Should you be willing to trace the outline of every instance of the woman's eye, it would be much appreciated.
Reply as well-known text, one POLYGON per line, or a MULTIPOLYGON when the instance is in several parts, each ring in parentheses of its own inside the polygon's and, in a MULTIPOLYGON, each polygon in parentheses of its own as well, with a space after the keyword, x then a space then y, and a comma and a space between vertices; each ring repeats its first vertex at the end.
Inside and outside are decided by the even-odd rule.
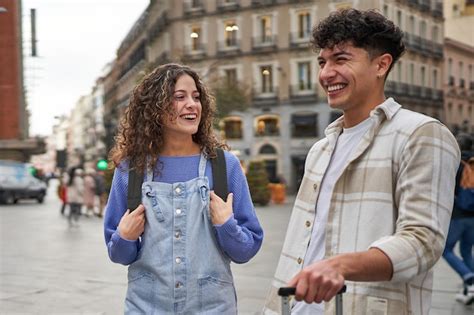
POLYGON ((194 96, 194 100, 196 101, 200 101, 200 96, 194 96))
POLYGON ((175 96, 175 99, 179 101, 180 101, 184 100, 184 96, 182 95, 179 95, 175 96))

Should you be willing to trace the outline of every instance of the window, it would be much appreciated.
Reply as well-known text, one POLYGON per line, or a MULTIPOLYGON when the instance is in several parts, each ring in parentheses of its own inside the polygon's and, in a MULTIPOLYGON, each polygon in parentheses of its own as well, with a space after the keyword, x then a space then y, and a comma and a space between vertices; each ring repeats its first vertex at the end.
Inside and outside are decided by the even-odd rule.
POLYGON ((297 138, 310 137, 318 137, 318 114, 293 114, 292 117, 292 123, 291 128, 293 137, 297 138))
POLYGON ((419 34, 421 38, 425 39, 426 37, 426 23, 425 21, 421 21, 420 23, 420 27, 419 34))
POLYGON ((474 80, 473 66, 471 65, 469 65, 468 68, 468 76, 469 82, 473 82, 474 80))
POLYGON ((242 120, 239 118, 231 118, 224 120, 224 129, 225 135, 227 139, 242 139, 243 136, 242 131, 242 120))
POLYGON ((422 66, 420 70, 421 80, 421 86, 424 87, 426 86, 426 73, 425 73, 426 71, 424 66, 422 66))
POLYGON ((237 84, 238 80, 237 79, 237 69, 227 69, 225 70, 224 70, 226 81, 226 83, 230 86, 237 84))
POLYGON ((389 10, 388 5, 384 4, 383 7, 383 15, 386 17, 388 17, 388 12, 389 10))
POLYGON ((261 92, 264 93, 272 93, 273 91, 273 79, 272 66, 262 66, 260 67, 261 79, 261 92))
POLYGON ((399 28, 402 28, 402 12, 399 10, 397 10, 397 24, 399 28))
POLYGON ((262 146, 259 151, 259 154, 276 154, 277 152, 273 145, 268 144, 266 144, 262 146))
POLYGON ((311 90, 312 88, 311 75, 311 63, 309 62, 302 62, 298 63, 298 90, 302 91, 305 90, 311 90))
POLYGON ((193 26, 191 29, 191 35, 190 33, 191 41, 191 48, 193 51, 200 50, 201 48, 200 42, 201 40, 201 28, 198 26, 193 26))
POLYGON ((398 61, 397 68, 397 80, 398 82, 402 82, 402 62, 400 61, 398 61))
POLYGON ((270 16, 264 16, 260 17, 260 30, 259 34, 260 38, 260 42, 263 43, 272 42, 272 17, 270 16))
POLYGON ((310 36, 311 32, 311 16, 309 12, 305 11, 300 11, 302 12, 298 12, 297 19, 298 17, 298 27, 297 34, 298 38, 307 38, 310 36))
POLYGON ((275 116, 264 116, 257 119, 257 126, 256 135, 259 136, 275 136, 279 135, 279 118, 275 116))
POLYGON ((415 20, 414 16, 410 16, 409 21, 409 29, 408 31, 413 34, 415 33, 415 20))
POLYGON ((409 66, 409 83, 413 85, 415 83, 414 80, 415 74, 414 65, 412 62, 409 66))
POLYGON ((435 68, 433 71, 433 75, 432 88, 436 90, 438 87, 438 72, 435 68))
POLYGON ((235 21, 228 21, 226 22, 225 23, 225 30, 224 34, 225 44, 228 47, 237 46, 237 32, 240 28, 236 25, 235 21))
POLYGON ((439 38, 439 31, 438 26, 433 26, 432 31, 432 41, 437 42, 438 42, 439 38))
POLYGON ((451 58, 449 58, 448 61, 448 76, 451 77, 452 75, 452 64, 453 62, 451 58))
POLYGON ((459 77, 462 79, 464 76, 464 66, 462 61, 460 61, 459 64, 459 77))

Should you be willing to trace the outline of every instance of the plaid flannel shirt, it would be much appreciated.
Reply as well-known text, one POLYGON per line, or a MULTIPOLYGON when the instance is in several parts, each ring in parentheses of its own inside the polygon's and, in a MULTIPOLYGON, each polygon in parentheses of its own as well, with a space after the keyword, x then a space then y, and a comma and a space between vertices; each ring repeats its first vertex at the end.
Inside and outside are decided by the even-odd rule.
MULTIPOLYGON (((455 175, 460 161, 460 152, 455 139, 448 129, 435 119, 404 109, 390 98, 373 110, 370 115, 376 122, 363 138, 352 154, 345 166, 342 174, 335 184, 331 199, 325 238, 325 257, 344 253, 364 251, 373 247, 380 248, 390 259, 393 266, 393 278, 388 282, 346 282, 348 292, 344 294, 344 314, 366 314, 381 300, 387 314, 428 314, 431 303, 433 273, 432 268, 441 255, 445 244, 454 198, 455 175)), ((313 145, 306 159, 304 177, 294 205, 281 255, 264 310, 264 314, 279 314, 281 310, 277 289, 284 285, 302 269, 311 236, 320 184, 329 164, 338 136, 342 130, 343 117, 341 117, 327 127, 324 138, 313 145)), ((325 304, 325 314, 334 314, 334 301, 325 304)))

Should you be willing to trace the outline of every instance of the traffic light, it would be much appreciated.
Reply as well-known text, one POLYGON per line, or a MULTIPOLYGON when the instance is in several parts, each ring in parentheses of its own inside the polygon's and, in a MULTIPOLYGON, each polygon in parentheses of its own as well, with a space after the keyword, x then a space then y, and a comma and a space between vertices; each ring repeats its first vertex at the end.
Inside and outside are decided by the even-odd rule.
POLYGON ((96 165, 97 169, 103 171, 107 169, 108 164, 107 160, 103 159, 102 159, 98 161, 96 165))

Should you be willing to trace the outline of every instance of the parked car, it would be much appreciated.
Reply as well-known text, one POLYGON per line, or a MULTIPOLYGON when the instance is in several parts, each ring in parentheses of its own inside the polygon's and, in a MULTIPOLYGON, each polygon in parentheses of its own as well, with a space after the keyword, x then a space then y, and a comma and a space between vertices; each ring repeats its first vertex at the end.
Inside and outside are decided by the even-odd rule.
POLYGON ((21 199, 35 199, 40 203, 42 203, 46 194, 47 186, 44 182, 34 177, 29 173, 29 165, 25 163, 4 160, 0 160, 0 203, 7 204, 15 203, 21 199))

